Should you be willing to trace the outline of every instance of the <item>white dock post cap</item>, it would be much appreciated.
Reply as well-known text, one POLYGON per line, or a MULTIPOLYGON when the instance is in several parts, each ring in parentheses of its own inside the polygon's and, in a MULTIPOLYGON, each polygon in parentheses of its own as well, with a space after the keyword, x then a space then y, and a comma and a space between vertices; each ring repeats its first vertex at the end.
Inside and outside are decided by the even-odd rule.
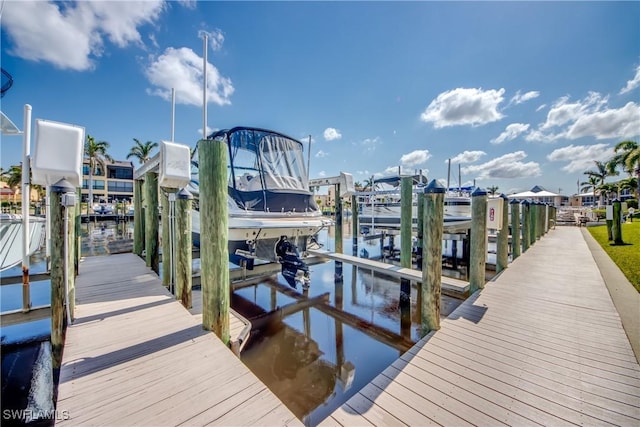
POLYGON ((424 193, 427 194, 438 194, 442 193, 443 195, 446 191, 446 188, 435 179, 433 179, 424 189, 424 193))
POLYGON ((51 186, 51 191, 55 193, 59 193, 74 192, 76 188, 72 186, 71 183, 64 178, 61 179, 51 186))
POLYGON ((486 190, 479 187, 473 191, 471 195, 472 197, 481 196, 485 196, 487 195, 487 191, 486 190))

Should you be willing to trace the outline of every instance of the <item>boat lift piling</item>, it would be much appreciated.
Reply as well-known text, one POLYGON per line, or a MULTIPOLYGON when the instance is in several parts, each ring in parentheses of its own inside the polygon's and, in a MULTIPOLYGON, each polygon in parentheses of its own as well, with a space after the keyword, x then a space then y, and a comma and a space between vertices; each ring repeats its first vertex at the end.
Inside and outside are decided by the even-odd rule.
POLYGON ((422 263, 421 305, 421 335, 424 336, 431 331, 440 329, 440 311, 442 280, 442 245, 444 222, 444 195, 447 190, 434 179, 425 189, 423 216, 424 255, 422 263))
POLYGON ((507 196, 501 193, 500 197, 502 200, 502 209, 501 213, 502 219, 501 224, 501 228, 498 232, 497 236, 496 259, 496 272, 499 273, 507 268, 509 260, 509 217, 508 212, 509 204, 507 196))
POLYGON ((470 294, 473 294, 476 290, 484 288, 486 273, 487 235, 486 219, 487 215, 487 194, 486 190, 478 188, 472 194, 472 218, 470 242, 469 279, 470 289, 470 294))
POLYGON ((509 202, 511 209, 511 217, 512 251, 512 261, 519 257, 521 252, 520 245, 520 231, 520 201, 514 199, 509 202))
POLYGON ((183 189, 177 193, 176 202, 176 237, 175 241, 176 261, 176 299, 180 301, 185 308, 192 309, 192 236, 191 232, 192 226, 191 210, 193 197, 188 190, 183 189))
POLYGON ((352 255, 357 257, 358 253, 358 237, 359 233, 358 222, 358 216, 359 212, 357 199, 357 195, 352 195, 351 200, 352 222, 352 255))
POLYGON ((169 197, 169 192, 160 190, 159 193, 161 214, 162 222, 161 220, 162 252, 162 285, 168 288, 173 284, 171 280, 171 262, 167 262, 172 258, 170 257, 171 251, 170 226, 171 220, 169 197))
POLYGON ((159 247, 158 243, 159 227, 158 202, 158 172, 147 172, 144 179, 145 189, 146 210, 145 213, 145 241, 146 265, 152 269, 155 273, 159 275, 159 247))
POLYGON ((144 249, 145 238, 144 234, 143 219, 144 214, 142 205, 143 191, 143 187, 144 181, 140 179, 136 179, 134 182, 134 224, 133 253, 141 257, 144 249))
POLYGON ((201 240, 208 243, 201 246, 200 256, 201 262, 203 310, 203 327, 214 332, 228 346, 230 333, 229 324, 230 293, 229 284, 228 252, 227 161, 228 154, 226 145, 223 141, 215 140, 202 140, 198 142, 200 166, 200 186, 201 240))
MULTIPOLYGON (((412 197, 412 183, 413 179, 410 175, 401 179, 401 224, 400 222, 401 242, 400 260, 402 268, 412 268, 412 206, 413 202, 412 197)), ((406 279, 401 279, 400 296, 400 303, 410 301, 410 282, 406 279)), ((389 245, 391 250, 391 245, 389 245)))
POLYGON ((526 200, 521 201, 522 211, 522 253, 524 253, 529 249, 530 245, 530 214, 529 209, 530 211, 530 203, 526 200))

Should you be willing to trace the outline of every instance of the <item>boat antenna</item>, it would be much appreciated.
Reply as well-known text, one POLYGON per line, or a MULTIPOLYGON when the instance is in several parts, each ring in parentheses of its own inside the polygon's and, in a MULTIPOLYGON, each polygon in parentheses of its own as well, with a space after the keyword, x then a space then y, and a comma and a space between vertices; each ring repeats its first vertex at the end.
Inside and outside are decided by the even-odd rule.
POLYGON ((307 177, 310 177, 310 165, 311 151, 311 147, 312 139, 311 135, 309 135, 308 140, 308 151, 307 170, 307 177))
POLYGON ((448 162, 448 166, 447 183, 447 190, 446 190, 448 193, 450 186, 450 182, 451 164, 451 160, 449 157, 448 162))
POLYGON ((462 195, 461 186, 461 166, 459 162, 458 166, 459 172, 459 186, 458 195, 460 196, 462 195))

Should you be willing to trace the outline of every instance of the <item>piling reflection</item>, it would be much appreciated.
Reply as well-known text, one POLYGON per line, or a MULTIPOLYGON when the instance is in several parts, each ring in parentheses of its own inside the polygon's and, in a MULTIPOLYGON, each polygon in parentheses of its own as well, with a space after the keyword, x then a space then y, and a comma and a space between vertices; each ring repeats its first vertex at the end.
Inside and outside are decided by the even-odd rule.
MULTIPOLYGON (((279 276, 251 287, 237 290, 232 298, 232 307, 249 319, 257 316, 262 318, 270 312, 280 312, 268 323, 253 331, 250 339, 241 356, 243 362, 307 425, 316 425, 381 372, 419 339, 420 317, 416 304, 420 294, 417 284, 409 283, 401 288, 399 280, 355 268, 348 264, 337 265, 332 262, 313 266, 312 271, 312 285, 308 290, 300 291, 279 282, 279 276), (328 299, 323 298, 327 293, 332 294, 328 299)), ((457 304, 452 300, 449 311, 457 304)))

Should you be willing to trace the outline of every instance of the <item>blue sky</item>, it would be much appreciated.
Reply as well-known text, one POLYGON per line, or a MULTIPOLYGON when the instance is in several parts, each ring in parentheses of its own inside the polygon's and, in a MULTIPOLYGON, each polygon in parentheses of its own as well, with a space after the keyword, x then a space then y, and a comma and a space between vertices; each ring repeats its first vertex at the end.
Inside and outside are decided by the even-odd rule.
MULTIPOLYGON (((13 76, 14 84, 2 99, 2 110, 22 129, 23 105, 33 106, 33 117, 84 126, 88 134, 110 143, 110 155, 123 161, 133 144, 132 138, 157 141, 170 139, 171 117, 170 89, 177 88, 175 141, 193 146, 202 134, 202 31, 210 33, 208 57, 208 128, 215 129, 244 125, 271 128, 307 142, 312 136, 311 177, 331 176, 347 170, 361 183, 371 176, 423 169, 429 178, 446 179, 448 158, 456 175, 460 163, 463 183, 475 180, 482 187, 497 185, 502 193, 526 190, 537 184, 568 195, 577 192, 576 182, 595 161, 608 159, 616 142, 640 137, 640 2, 258 2, 35 2, 2 1, 2 67, 13 76)), ((21 161, 22 138, 2 137, 2 168, 21 161)))

